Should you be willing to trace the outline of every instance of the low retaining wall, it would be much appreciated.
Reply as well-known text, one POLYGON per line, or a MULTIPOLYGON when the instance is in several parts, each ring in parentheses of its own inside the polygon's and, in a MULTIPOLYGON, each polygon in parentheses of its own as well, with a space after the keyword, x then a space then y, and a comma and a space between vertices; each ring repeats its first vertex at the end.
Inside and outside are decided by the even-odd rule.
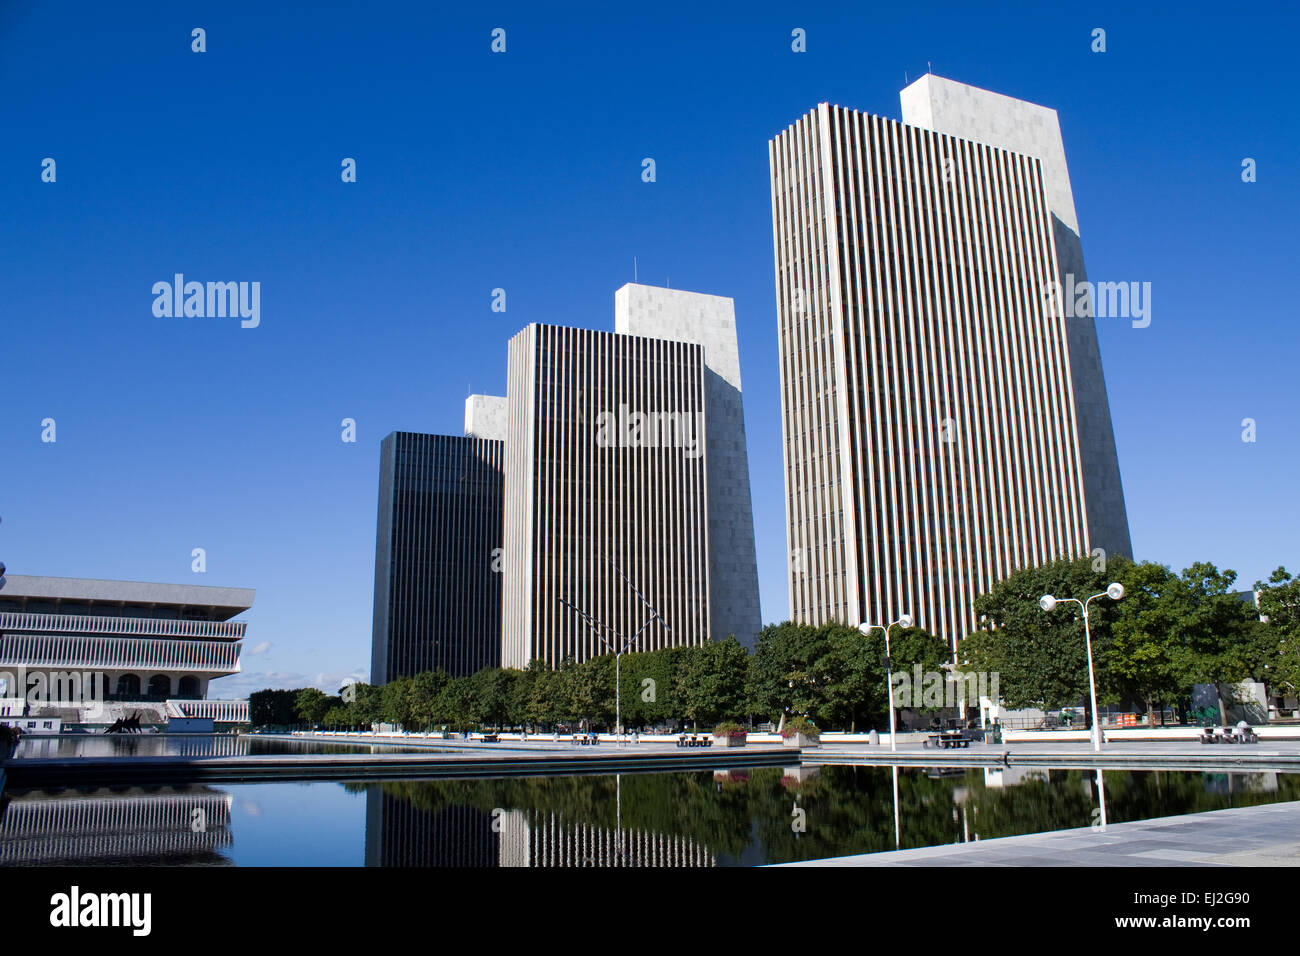
POLYGON ((508 755, 476 750, 474 754, 420 753, 264 755, 192 758, 186 757, 25 758, 7 763, 9 790, 72 786, 138 785, 187 782, 234 783, 255 781, 420 779, 587 774, 593 773, 689 771, 731 767, 786 766, 799 763, 800 751, 786 748, 754 748, 627 751, 612 748, 603 754, 598 747, 574 754, 540 751, 531 755, 517 750, 508 755))

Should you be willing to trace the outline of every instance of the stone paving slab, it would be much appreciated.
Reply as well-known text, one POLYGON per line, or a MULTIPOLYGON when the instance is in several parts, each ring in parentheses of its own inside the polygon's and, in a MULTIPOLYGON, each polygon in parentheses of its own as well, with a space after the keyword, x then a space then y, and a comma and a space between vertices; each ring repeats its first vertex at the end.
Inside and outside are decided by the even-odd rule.
POLYGON ((1090 828, 1025 835, 958 844, 832 858, 785 865, 796 866, 1120 866, 1186 866, 1209 867, 1254 866, 1300 866, 1300 845, 1294 838, 1300 831, 1300 801, 1114 824, 1102 828, 1090 828))
POLYGON ((1108 741, 1098 753, 1086 742, 1044 742, 997 744, 977 742, 966 748, 941 750, 902 743, 895 752, 886 745, 828 744, 803 751, 803 763, 811 765, 833 763, 941 767, 1030 766, 1064 768, 1089 768, 1247 771, 1271 770, 1300 772, 1300 741, 1287 740, 1248 745, 1205 746, 1193 741, 1108 741))

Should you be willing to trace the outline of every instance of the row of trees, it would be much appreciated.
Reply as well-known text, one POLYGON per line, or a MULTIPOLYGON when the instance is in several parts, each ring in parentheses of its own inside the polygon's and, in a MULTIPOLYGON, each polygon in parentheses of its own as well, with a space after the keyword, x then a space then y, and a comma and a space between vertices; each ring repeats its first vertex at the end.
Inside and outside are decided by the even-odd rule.
MULTIPOLYGON (((1219 691, 1221 716, 1232 684, 1246 679, 1264 682, 1273 696, 1293 696, 1300 681, 1300 581, 1281 567, 1265 582, 1258 582, 1259 609, 1233 590, 1237 574, 1200 562, 1178 574, 1159 564, 1112 559, 1107 566, 1084 557, 1017 571, 974 602, 980 628, 960 642, 955 658, 941 640, 919 627, 892 632, 891 647, 895 671, 936 671, 946 665, 971 674, 997 674, 1002 702, 1011 708, 1072 706, 1088 698, 1088 675, 1082 619, 1075 605, 1063 604, 1048 614, 1037 605, 1042 594, 1086 598, 1118 580, 1127 592, 1120 603, 1102 597, 1089 606, 1099 697, 1105 703, 1141 700, 1149 713, 1168 704, 1187 712, 1194 684, 1213 684, 1219 691)), ((884 636, 877 630, 867 637, 844 625, 802 626, 788 622, 764 627, 753 655, 734 640, 624 655, 620 672, 623 726, 709 724, 721 721, 777 721, 792 714, 806 716, 822 727, 851 729, 884 726, 888 719, 884 636)), ((475 727, 525 726, 540 730, 557 726, 612 727, 615 721, 615 659, 607 655, 552 668, 540 660, 523 669, 487 668, 466 678, 431 671, 378 686, 352 683, 331 697, 315 689, 258 692, 250 700, 252 723, 364 727, 381 722, 416 728, 444 726, 461 732, 475 727)))
MULTIPOLYGON (((752 656, 733 638, 698 646, 625 654, 621 664, 621 709, 624 728, 670 724, 706 726, 722 721, 779 721, 783 716, 805 715, 821 726, 867 726, 884 715, 887 704, 883 636, 878 632, 865 639, 856 629, 838 625, 806 627, 786 623, 765 628, 752 656)), ((410 728, 446 727, 460 732, 477 727, 525 726, 535 729, 559 726, 614 727, 616 704, 614 655, 605 655, 578 662, 567 660, 557 669, 537 660, 524 669, 487 668, 467 677, 453 677, 441 671, 426 672, 377 686, 360 683, 344 686, 336 697, 314 689, 257 692, 249 699, 253 724, 306 724, 337 727, 390 723, 410 728)), ((932 669, 943 661, 946 649, 939 639, 918 627, 892 634, 893 654, 932 669)))
POLYGON ((1042 612, 1036 601, 1045 594, 1084 599, 1105 590, 1111 580, 1124 584, 1125 597, 1117 603, 1101 597, 1089 606, 1099 697, 1103 702, 1140 701, 1150 716, 1158 707, 1188 708, 1195 683, 1215 685, 1222 720, 1234 683, 1249 680, 1265 683, 1271 697, 1293 696, 1300 681, 1300 581, 1279 567, 1267 581, 1255 583, 1260 607, 1235 590, 1236 572, 1200 562, 1178 573, 1160 564, 1113 559, 1105 566, 1084 557, 1017 571, 974 602, 981 628, 959 644, 958 655, 962 669, 999 673, 1002 700, 1010 707, 1054 707, 1076 703, 1089 695, 1083 621, 1076 605, 1062 603, 1053 613, 1042 612))

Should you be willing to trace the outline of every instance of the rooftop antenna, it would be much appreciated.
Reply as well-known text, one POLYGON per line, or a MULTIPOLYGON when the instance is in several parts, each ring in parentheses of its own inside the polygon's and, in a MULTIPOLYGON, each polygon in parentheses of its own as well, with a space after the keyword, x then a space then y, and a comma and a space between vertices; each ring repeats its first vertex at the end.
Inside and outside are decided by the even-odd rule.
POLYGON ((932 69, 931 62, 927 60, 927 72, 932 74, 932 69))
POLYGON ((634 284, 637 283, 637 259, 634 255, 634 284))

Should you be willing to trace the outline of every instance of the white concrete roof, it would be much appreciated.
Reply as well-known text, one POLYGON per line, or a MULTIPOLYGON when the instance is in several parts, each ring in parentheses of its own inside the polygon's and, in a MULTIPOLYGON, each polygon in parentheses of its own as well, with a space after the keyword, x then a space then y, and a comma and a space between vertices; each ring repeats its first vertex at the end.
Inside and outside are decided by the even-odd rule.
POLYGON ((224 608, 232 615, 252 607, 256 589, 192 585, 6 574, 0 587, 0 598, 28 598, 75 603, 134 604, 224 608))

